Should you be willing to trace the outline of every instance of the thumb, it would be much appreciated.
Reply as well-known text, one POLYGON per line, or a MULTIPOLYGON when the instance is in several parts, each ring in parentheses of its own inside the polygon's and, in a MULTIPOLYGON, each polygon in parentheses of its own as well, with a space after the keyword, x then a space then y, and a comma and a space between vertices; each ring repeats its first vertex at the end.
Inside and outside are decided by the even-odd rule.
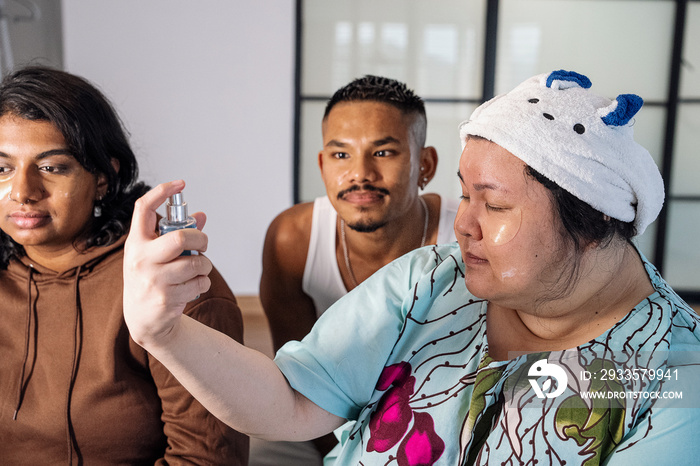
POLYGON ((155 232, 156 220, 157 216, 156 209, 162 205, 169 197, 181 191, 185 186, 185 182, 180 180, 160 184, 145 194, 135 202, 130 231, 130 235, 137 236, 144 238, 151 238, 157 236, 155 232))
POLYGON ((195 218, 197 225, 197 229, 201 231, 206 223, 207 217, 205 216, 207 215, 202 212, 197 212, 190 215, 194 218, 195 218))

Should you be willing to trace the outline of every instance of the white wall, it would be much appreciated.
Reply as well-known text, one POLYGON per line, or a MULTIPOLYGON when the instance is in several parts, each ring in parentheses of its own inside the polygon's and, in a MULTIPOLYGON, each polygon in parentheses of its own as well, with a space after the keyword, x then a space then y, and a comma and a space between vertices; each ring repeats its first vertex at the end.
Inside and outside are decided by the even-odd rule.
POLYGON ((185 198, 193 211, 202 210, 208 214, 206 230, 210 241, 208 254, 236 294, 257 294, 264 234, 272 217, 292 204, 292 161, 294 37, 294 0, 118 0, 63 0, 64 64, 67 71, 83 76, 101 88, 113 102, 131 135, 131 140, 141 166, 141 178, 151 184, 181 178, 186 180, 185 198))

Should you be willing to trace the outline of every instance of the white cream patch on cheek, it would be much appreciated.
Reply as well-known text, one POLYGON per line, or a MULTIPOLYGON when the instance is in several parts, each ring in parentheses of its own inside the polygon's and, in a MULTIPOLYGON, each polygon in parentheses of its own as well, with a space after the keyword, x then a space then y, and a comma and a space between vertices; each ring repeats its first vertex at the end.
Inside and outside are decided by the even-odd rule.
POLYGON ((5 199, 3 198, 9 197, 12 187, 11 183, 4 181, 5 182, 0 182, 0 200, 5 199))
POLYGON ((12 190, 12 181, 14 177, 15 171, 13 170, 8 173, 3 175, 2 180, 0 183, 0 199, 7 197, 11 194, 12 190))
POLYGON ((501 277, 502 280, 505 281, 507 279, 515 277, 517 270, 516 268, 512 268, 504 272, 502 272, 501 277))
POLYGON ((71 199, 71 198, 75 197, 76 193, 76 190, 66 189, 55 189, 54 191, 53 189, 51 196, 57 198, 71 199))

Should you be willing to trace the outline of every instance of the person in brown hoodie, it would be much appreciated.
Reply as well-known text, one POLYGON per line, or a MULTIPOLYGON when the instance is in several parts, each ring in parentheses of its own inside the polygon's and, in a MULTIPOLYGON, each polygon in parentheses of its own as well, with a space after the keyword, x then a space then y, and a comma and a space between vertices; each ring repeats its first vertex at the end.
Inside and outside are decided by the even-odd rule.
MULTIPOLYGON (((81 77, 45 67, 27 67, 4 78, 0 87, 0 464, 248 464, 248 438, 231 429, 207 412, 180 384, 170 372, 131 339, 122 315, 123 249, 135 200, 149 189, 138 180, 138 166, 117 114, 100 91, 81 77)), ((212 274, 212 288, 187 306, 186 314, 242 342, 242 318, 236 300, 220 274, 212 274)))

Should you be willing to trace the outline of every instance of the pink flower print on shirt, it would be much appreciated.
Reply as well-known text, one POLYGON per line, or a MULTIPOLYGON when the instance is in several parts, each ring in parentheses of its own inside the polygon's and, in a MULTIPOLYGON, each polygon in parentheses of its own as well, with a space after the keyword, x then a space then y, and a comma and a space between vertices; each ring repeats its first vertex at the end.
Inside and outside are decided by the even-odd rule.
POLYGON ((410 376, 410 366, 406 363, 402 363, 385 368, 383 372, 377 387, 385 387, 384 389, 391 387, 381 398, 374 413, 370 416, 370 437, 367 447, 367 451, 386 452, 400 441, 408 429, 413 413, 409 405, 410 396, 414 393, 415 378, 410 376), (396 367, 403 364, 408 365, 408 372, 396 367))
POLYGON ((414 425, 402 442, 398 450, 397 458, 399 466, 429 466, 433 465, 445 450, 445 445, 443 440, 436 434, 432 417, 426 413, 416 412, 414 415, 414 425))
POLYGON ((379 401, 375 410, 371 415, 369 424, 370 436, 367 445, 367 451, 386 452, 400 442, 396 459, 400 466, 432 466, 442 454, 445 448, 444 441, 436 434, 432 417, 427 413, 413 411, 410 405, 411 397, 414 393, 415 377, 411 376, 411 364, 404 362, 385 367, 376 386, 377 390, 386 392, 379 401), (410 420, 414 420, 413 425, 409 432, 410 420))
POLYGON ((405 383, 409 378, 411 374, 412 368, 410 364, 406 362, 401 362, 384 368, 375 388, 381 391, 385 391, 392 386, 399 386, 405 383))

